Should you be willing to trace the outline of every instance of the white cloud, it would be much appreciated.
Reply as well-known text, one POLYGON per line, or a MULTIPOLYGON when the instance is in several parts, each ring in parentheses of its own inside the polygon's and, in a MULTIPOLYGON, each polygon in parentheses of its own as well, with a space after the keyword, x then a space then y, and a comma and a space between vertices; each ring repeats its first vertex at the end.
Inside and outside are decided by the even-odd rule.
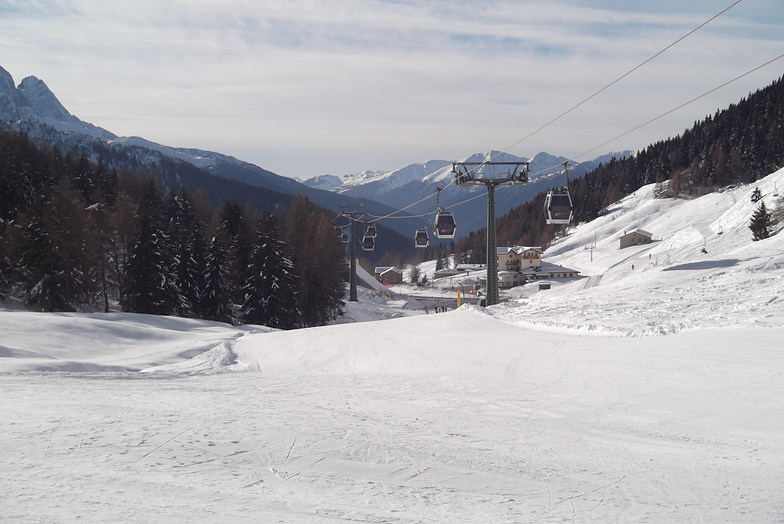
MULTIPOLYGON (((714 2, 660 2, 646 6, 582 1, 398 2, 348 0, 192 2, 65 0, 57 3, 17 2, 0 7, 0 63, 18 79, 31 74, 43 79, 73 114, 120 134, 137 135, 171 145, 191 146, 228 152, 285 175, 310 175, 395 167, 435 157, 455 158, 486 149, 506 147, 560 114, 723 9, 714 2)), ((516 147, 513 153, 531 156, 540 150, 566 155, 577 154, 714 87, 781 52, 781 6, 770 0, 762 5, 744 2, 573 113, 516 147)), ((682 131, 684 127, 776 78, 775 66, 621 141, 612 148, 639 148, 682 131)))

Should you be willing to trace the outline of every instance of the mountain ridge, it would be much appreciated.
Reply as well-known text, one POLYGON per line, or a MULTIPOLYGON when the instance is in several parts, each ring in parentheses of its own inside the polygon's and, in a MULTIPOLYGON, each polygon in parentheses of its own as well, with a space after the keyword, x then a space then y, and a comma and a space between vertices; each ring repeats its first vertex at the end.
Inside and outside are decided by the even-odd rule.
MULTIPOLYGON (((111 157, 120 152, 117 162, 128 162, 137 167, 159 173, 166 171, 171 173, 163 183, 172 187, 184 185, 175 163, 183 162, 220 178, 291 196, 301 194, 310 197, 316 204, 338 212, 343 205, 364 206, 371 216, 389 216, 406 207, 409 218, 389 221, 388 227, 407 236, 421 225, 421 215, 433 214, 436 206, 430 197, 435 196, 436 188, 446 189, 439 193, 439 203, 445 207, 460 205, 461 224, 456 235, 461 236, 485 226, 486 220, 485 204, 476 198, 466 205, 461 202, 476 195, 477 188, 467 191, 451 185, 451 160, 432 160, 411 164, 392 171, 367 170, 342 176, 322 175, 303 181, 279 175, 256 165, 225 154, 193 148, 171 147, 136 136, 122 137, 78 118, 67 110, 43 81, 34 76, 26 77, 16 88, 11 73, 0 67, 0 124, 7 128, 24 132, 39 143, 43 142, 87 155, 91 161, 103 160, 110 168, 126 167, 112 164, 111 157), (164 163, 163 158, 174 160, 175 164, 164 163)), ((567 159, 542 152, 531 158, 531 183, 500 193, 496 205, 498 212, 503 213, 553 186, 562 185, 554 179, 559 171, 558 165, 567 159)), ((527 158, 496 151, 471 154, 463 160, 480 161, 491 155, 496 160, 527 161, 527 158)), ((593 160, 579 164, 569 172, 576 179, 599 163, 593 160)), ((632 151, 623 151, 621 155, 628 156, 632 151)), ((235 189, 233 195, 242 191, 235 189)))

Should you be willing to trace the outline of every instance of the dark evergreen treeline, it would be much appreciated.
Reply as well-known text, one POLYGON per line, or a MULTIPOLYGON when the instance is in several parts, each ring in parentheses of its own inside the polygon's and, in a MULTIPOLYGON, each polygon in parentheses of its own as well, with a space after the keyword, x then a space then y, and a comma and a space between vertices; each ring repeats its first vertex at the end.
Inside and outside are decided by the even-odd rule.
MULTIPOLYGON (((784 76, 759 91, 699 122, 679 136, 655 143, 633 156, 603 164, 583 178, 571 182, 569 188, 575 207, 575 222, 582 222, 596 219, 607 206, 647 184, 660 183, 662 196, 688 197, 701 195, 730 184, 749 183, 780 168, 784 159, 784 76)), ((561 229, 545 224, 543 209, 545 193, 541 193, 533 200, 512 210, 498 220, 497 237, 500 243, 535 246, 546 246, 561 229)), ((484 262, 485 232, 475 232, 457 242, 457 251, 473 262, 484 262)))
MULTIPOLYGON (((100 161, 105 168, 138 173, 154 171, 163 193, 183 190, 191 194, 201 191, 215 208, 230 200, 244 205, 251 213, 258 214, 289 208, 296 192, 300 190, 320 206, 334 210, 347 203, 344 196, 299 185, 292 180, 281 177, 256 166, 241 166, 219 161, 213 166, 203 169, 183 160, 172 158, 155 150, 140 146, 109 144, 101 140, 59 132, 43 123, 19 121, 14 123, 0 122, 0 129, 27 133, 39 146, 56 147, 74 157, 100 161), (255 185, 264 180, 264 186, 255 185)), ((380 249, 362 253, 365 265, 400 265, 400 260, 412 256, 415 250, 409 237, 378 223, 380 249)), ((362 201, 348 200, 357 204, 362 201)))
POLYGON ((229 199, 215 209, 204 190, 171 192, 164 195, 155 175, 119 171, 54 148, 38 147, 23 134, 0 132, 0 299, 10 292, 23 293, 29 307, 46 311, 108 310, 116 302, 123 311, 200 318, 225 322, 257 323, 285 329, 320 325, 340 314, 345 268, 342 245, 332 232, 331 216, 317 208, 305 197, 294 197, 287 210, 279 209, 279 215, 254 215, 244 206, 229 199))

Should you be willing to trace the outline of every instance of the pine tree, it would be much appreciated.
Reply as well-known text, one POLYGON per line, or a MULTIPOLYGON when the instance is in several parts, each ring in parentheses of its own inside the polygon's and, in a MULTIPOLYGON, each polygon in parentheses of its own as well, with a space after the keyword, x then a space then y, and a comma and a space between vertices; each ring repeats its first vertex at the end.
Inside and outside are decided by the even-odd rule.
POLYGON ((173 265, 162 224, 161 204, 155 180, 151 178, 148 183, 139 205, 139 228, 137 240, 132 250, 127 269, 127 293, 124 311, 162 315, 172 315, 179 307, 179 292, 175 283, 175 276, 172 272, 173 265))
POLYGON ((51 234, 45 226, 44 215, 45 203, 41 201, 31 209, 31 215, 25 226, 22 236, 24 241, 22 249, 21 269, 25 280, 24 285, 27 296, 27 304, 39 306, 45 311, 62 311, 66 309, 67 301, 64 295, 61 277, 62 273, 51 234))
POLYGON ((12 273, 15 273, 15 268, 9 255, 9 237, 8 228, 9 224, 0 217, 0 300, 4 300, 8 292, 12 285, 13 279, 12 273))
POLYGON ((73 172, 72 173, 72 185, 76 190, 80 191, 84 199, 90 204, 95 203, 95 184, 93 177, 92 167, 89 161, 85 155, 81 155, 73 172))
POLYGON ((410 283, 415 284, 419 282, 420 273, 418 265, 414 264, 413 263, 410 267, 409 277, 410 283))
POLYGON ((763 197, 759 187, 756 187, 752 193, 751 197, 751 201, 752 203, 756 203, 760 201, 763 197))
POLYGON ((179 299, 175 314, 179 316, 195 316, 204 282, 204 278, 206 267, 206 242, 203 235, 203 228, 196 218, 187 194, 184 190, 180 195, 170 192, 166 205, 166 213, 168 220, 167 236, 169 240, 172 265, 172 272, 175 277, 175 284, 179 292, 179 299))
POLYGON ((770 234, 769 230, 771 223, 771 217, 766 208, 764 201, 763 200, 757 208, 752 216, 749 227, 753 234, 753 240, 756 241, 763 239, 768 238, 770 234))
POLYGON ((220 211, 221 232, 227 241, 227 264, 230 288, 230 295, 235 303, 243 303, 244 295, 242 289, 248 276, 248 269, 253 247, 253 238, 252 223, 249 219, 245 207, 233 201, 226 201, 220 211))
POLYGON ((344 249, 338 238, 333 233, 331 216, 317 210, 310 200, 299 195, 293 200, 285 222, 285 238, 289 240, 288 245, 298 278, 298 308, 301 314, 301 326, 308 327, 323 325, 342 314, 343 298, 345 294, 344 276, 346 267, 344 249))
POLYGON ((292 261, 283 251, 285 243, 279 239, 279 229, 277 221, 273 215, 264 215, 258 220, 254 247, 249 267, 248 276, 244 289, 245 300, 240 309, 240 316, 245 323, 258 324, 281 329, 291 329, 297 327, 299 314, 296 304, 296 278, 292 261))
POLYGON ((88 235, 90 220, 84 202, 79 194, 61 183, 49 199, 41 198, 33 209, 27 225, 22 263, 28 296, 28 304, 37 306, 47 311, 75 311, 93 303, 95 297, 93 291, 97 286, 96 279, 100 262, 91 250, 88 235))
POLYGON ((233 323, 234 319, 232 312, 227 271, 225 267, 226 259, 226 253, 219 238, 215 236, 211 240, 208 250, 206 269, 202 291, 200 297, 198 310, 202 318, 220 322, 233 323))

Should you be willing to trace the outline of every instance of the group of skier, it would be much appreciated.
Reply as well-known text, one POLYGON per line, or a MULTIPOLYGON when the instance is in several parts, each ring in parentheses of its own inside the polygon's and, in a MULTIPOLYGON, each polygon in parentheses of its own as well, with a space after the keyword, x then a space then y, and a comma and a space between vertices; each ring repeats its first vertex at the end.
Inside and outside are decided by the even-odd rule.
MULTIPOLYGON (((449 309, 445 306, 435 306, 431 309, 436 313, 445 312, 449 309)), ((426 314, 429 314, 430 309, 426 306, 425 305, 424 310, 426 314)))

